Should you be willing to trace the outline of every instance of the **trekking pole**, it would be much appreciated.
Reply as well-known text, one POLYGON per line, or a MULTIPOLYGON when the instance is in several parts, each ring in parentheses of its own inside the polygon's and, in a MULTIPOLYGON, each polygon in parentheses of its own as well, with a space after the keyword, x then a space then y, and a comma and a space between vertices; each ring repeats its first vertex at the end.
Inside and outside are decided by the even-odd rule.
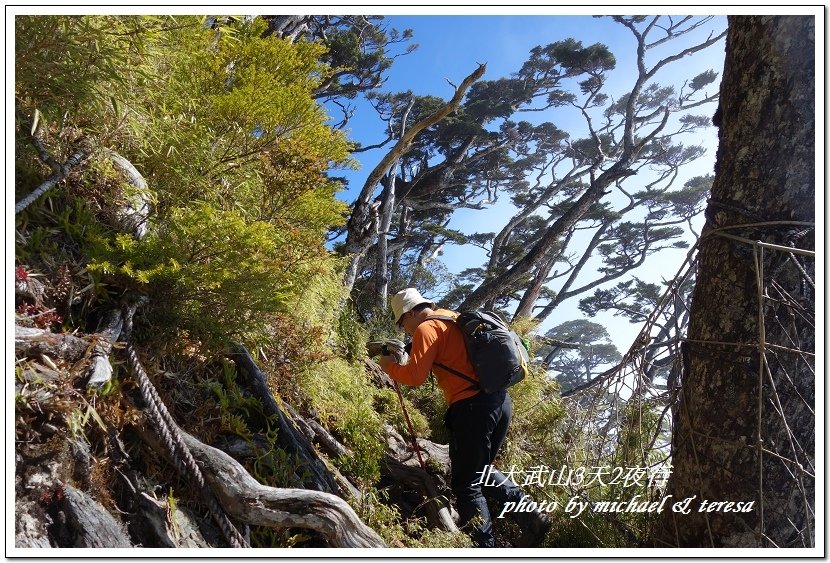
POLYGON ((409 431, 416 454, 421 467, 425 472, 427 471, 421 455, 421 451, 416 439, 415 432, 406 408, 398 382, 393 381, 394 388, 398 396, 409 431))

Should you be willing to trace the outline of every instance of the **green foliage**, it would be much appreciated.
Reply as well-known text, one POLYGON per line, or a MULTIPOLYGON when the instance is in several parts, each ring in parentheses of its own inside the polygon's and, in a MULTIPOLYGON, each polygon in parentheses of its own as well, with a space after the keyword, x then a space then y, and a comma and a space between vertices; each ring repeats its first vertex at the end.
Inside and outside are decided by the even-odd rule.
POLYGON ((638 466, 649 465, 658 461, 658 453, 652 447, 660 430, 658 426, 660 415, 655 406, 651 405, 642 401, 633 400, 626 403, 623 415, 623 419, 617 445, 613 458, 613 462, 618 465, 638 466))
POLYGON ((331 270, 329 277, 321 276, 305 288, 299 299, 293 302, 290 314, 297 324, 297 329, 312 333, 317 328, 328 327, 329 337, 324 339, 322 332, 316 345, 342 351, 355 359, 353 363, 333 355, 295 364, 291 374, 304 400, 315 409, 323 425, 335 433, 353 453, 348 457, 338 460, 342 468, 367 483, 373 483, 379 476, 379 462, 383 453, 382 420, 373 407, 374 388, 361 361, 365 355, 365 337, 347 308, 341 311, 339 304, 345 301, 344 289, 335 272, 331 270))
POLYGON ((372 400, 374 389, 362 365, 352 365, 339 358, 303 367, 296 373, 300 386, 317 412, 323 424, 341 438, 344 444, 352 450, 352 454, 339 460, 342 469, 352 473, 363 482, 371 483, 379 479, 380 463, 385 444, 382 428, 382 419, 373 408, 372 400))
POLYGON ((565 415, 565 408, 559 395, 560 391, 558 383, 547 376, 546 370, 535 364, 531 364, 528 376, 521 382, 510 389, 513 405, 514 416, 509 435, 500 458, 502 467, 513 465, 526 468, 543 463, 553 467, 565 459, 565 455, 561 425, 565 415))
POLYGON ((43 179, 44 167, 27 143, 31 120, 38 116, 38 134, 58 161, 82 142, 92 150, 112 148, 130 160, 147 180, 149 190, 141 195, 154 204, 149 236, 140 242, 92 225, 104 221, 134 191, 104 157, 95 157, 66 185, 87 205, 61 204, 55 217, 37 217, 37 208, 21 223, 19 256, 52 255, 66 245, 74 249, 73 258, 109 286, 141 290, 152 298, 145 320, 153 326, 147 332, 162 338, 187 335, 207 345, 237 337, 244 342, 263 341, 272 319, 311 277, 334 266, 323 244, 328 228, 343 223, 347 207, 334 196, 340 185, 325 178, 330 163, 348 164, 345 137, 326 124, 327 117, 311 93, 331 72, 320 60, 324 48, 309 42, 292 43, 263 35, 265 23, 259 19, 230 23, 211 30, 200 17, 98 16, 27 16, 16 18, 16 92, 18 111, 18 192, 28 192, 43 179))
MULTIPOLYGON (((404 387, 405 400, 416 432, 419 436, 426 437, 435 442, 444 444, 449 442, 449 434, 443 422, 443 417, 447 407, 446 399, 441 391, 434 383, 434 379, 428 378, 427 382, 420 386, 412 388, 404 387), (417 408, 412 409, 410 404, 417 408), (426 423, 426 428, 422 425, 426 423)), ((400 432, 402 427, 399 422, 396 426, 400 432)), ((407 430, 403 435, 409 435, 407 430)), ((400 406, 396 409, 400 412, 400 406)))
POLYGON ((622 357, 617 348, 611 341, 608 332, 602 325, 582 319, 563 322, 545 333, 548 338, 568 342, 580 347, 576 349, 544 346, 539 350, 544 354, 544 360, 547 366, 556 372, 556 377, 566 390, 589 380, 600 371, 608 368, 620 361, 622 357))
MULTIPOLYGON (((325 38, 329 51, 315 41, 287 42, 267 34, 260 18, 208 26, 205 18, 132 16, 20 16, 15 19, 16 193, 28 193, 50 173, 29 143, 33 122, 50 153, 60 162, 82 145, 95 155, 50 195, 16 217, 16 259, 43 264, 74 261, 89 303, 137 290, 150 296, 150 305, 141 311, 139 336, 181 340, 194 351, 219 350, 227 339, 237 339, 262 351, 273 393, 313 412, 353 452, 336 463, 364 486, 358 514, 392 545, 407 547, 469 547, 468 536, 427 530, 422 519, 404 520, 377 488, 387 423, 406 436, 410 435, 394 391, 375 389, 362 364, 366 339, 396 334, 387 313, 374 310, 371 277, 357 283, 356 307, 343 307, 348 297, 339 281, 341 263, 323 247, 327 230, 342 225, 349 208, 334 198, 341 185, 327 175, 332 165, 350 166, 345 136, 328 125, 328 116, 315 99, 370 89, 392 62, 386 47, 398 38, 370 25, 376 18, 353 18, 325 38), (113 210, 134 194, 153 203, 149 234, 140 242, 105 225, 113 210), (106 157, 108 149, 119 151, 142 172, 150 188, 138 195, 106 157)), ((595 140, 573 139, 552 125, 509 121, 516 109, 536 103, 552 107, 577 103, 577 96, 560 88, 560 80, 576 77, 589 105, 605 105, 601 75, 616 64, 606 47, 569 40, 534 49, 515 78, 477 83, 459 111, 421 135, 401 163, 400 187, 415 203, 470 204, 506 190, 519 206, 536 204, 544 190, 531 187, 524 174, 547 167, 545 154, 571 156, 583 165, 599 155, 595 140), (461 146, 477 168, 444 168, 439 160, 456 158, 461 146)), ((556 383, 538 366, 512 391, 515 417, 499 465, 523 467, 587 463, 591 444, 563 427, 567 413, 556 383)), ((249 438, 263 434, 269 446, 251 465, 252 475, 273 486, 293 486, 301 469, 297 459, 279 450, 273 421, 262 421, 261 406, 239 390, 230 364, 224 364, 221 380, 207 385, 207 409, 218 416, 218 430, 249 438)), ((427 296, 454 282, 441 262, 423 259, 446 242, 490 247, 494 234, 465 235, 446 226, 449 212, 419 211, 415 205, 406 219, 412 230, 395 233, 410 246, 399 253, 390 284, 417 285, 427 296)), ((563 200, 545 199, 552 217, 533 216, 514 228, 493 270, 471 270, 446 302, 460 302, 479 283, 511 266, 567 208, 568 200, 588 187, 575 178, 556 192, 563 200)), ((604 453, 613 464, 652 464, 651 441, 659 430, 657 412, 628 405, 621 412, 624 423, 604 453)), ((587 515, 580 522, 562 517, 555 525, 548 546, 618 546, 632 543, 603 517, 587 515)), ((403 391, 416 434, 446 442, 442 416, 446 407, 442 394, 429 384, 403 391)), ((706 194, 707 179, 694 179, 682 190, 664 194, 654 190, 634 194, 648 203, 649 221, 695 214, 706 194)), ((643 314, 657 287, 636 282, 596 296, 585 308, 622 308, 621 299, 635 299, 634 316, 643 314)), ((613 234, 631 243, 600 246, 610 267, 620 269, 637 256, 639 223, 624 223, 613 234)), ((666 146, 656 141, 642 152, 655 164, 672 168, 697 157, 700 147, 666 146)), ((66 414, 71 431, 106 430, 97 409, 85 405, 66 414)), ((396 131, 412 93, 375 98, 396 131)), ((673 94, 672 88, 650 84, 641 91, 637 111, 662 107, 673 94)), ((255 529, 255 544, 264 546, 300 545, 308 536, 255 529)), ((605 156, 617 152, 612 119, 629 97, 607 109, 608 127, 598 133, 605 156)), ((409 119, 421 118, 445 102, 430 96, 418 98, 409 119)), ((649 523, 637 514, 622 521, 641 536, 649 523)), ((596 207, 585 218, 621 220, 612 209, 596 207)), ((695 91, 713 82, 715 73, 702 73, 688 84, 695 91)), ((680 121, 685 131, 706 125, 705 119, 689 115, 680 121)), ((634 493, 605 487, 590 491, 596 498, 634 493)), ((537 488, 528 491, 542 499, 565 493, 537 488)), ((99 408, 118 388, 100 394, 99 408)), ((650 231, 668 240, 675 230, 650 231)), ((500 306, 515 296, 506 293, 496 303, 500 306)), ((14 399, 23 405, 28 399, 21 391, 14 399)))
POLYGON ((35 107, 43 114, 45 120, 110 134, 121 117, 121 110, 128 104, 132 85, 151 77, 143 61, 155 55, 155 43, 165 26, 173 22, 172 18, 149 16, 19 16, 15 16, 15 95, 19 103, 18 110, 33 116, 35 107))
POLYGON ((277 445, 276 429, 266 433, 266 437, 269 447, 258 456, 253 463, 251 474, 259 481, 272 487, 294 487, 299 486, 301 481, 307 478, 308 474, 302 469, 303 463, 297 454, 289 454, 277 445))
POLYGON ((201 25, 198 18, 182 18, 182 26, 166 35, 167 55, 154 61, 156 76, 164 76, 164 88, 150 82, 139 89, 144 118, 149 125, 147 134, 138 139, 142 167, 149 181, 160 190, 161 214, 196 197, 206 199, 217 206, 226 205, 242 210, 254 217, 291 216, 292 202, 304 194, 320 188, 333 206, 332 191, 322 174, 330 162, 345 162, 347 146, 343 135, 324 124, 328 118, 310 94, 329 70, 317 62, 323 51, 319 45, 305 42, 292 43, 272 37, 261 37, 266 25, 260 19, 232 24, 233 33, 212 30, 201 25))
MULTIPOLYGON (((326 81, 317 97, 331 98, 338 95, 350 99, 354 98, 358 92, 368 91, 383 83, 383 75, 397 55, 391 52, 394 44, 406 42, 412 37, 412 30, 406 29, 401 32, 395 29, 388 30, 383 24, 383 16, 362 16, 347 15, 330 17, 311 16, 309 23, 311 37, 326 46, 326 52, 322 58, 337 72, 326 81)), ((407 53, 415 49, 417 45, 412 44, 406 49, 407 53)))
POLYGON ((366 328, 361 324, 353 307, 349 304, 343 308, 335 326, 337 339, 345 358, 352 362, 362 359, 366 354, 366 342, 369 340, 366 328))
POLYGON ((220 344, 228 338, 250 339, 264 335, 269 319, 268 314, 281 310, 293 285, 313 272, 313 265, 297 263, 287 254, 284 234, 266 222, 247 222, 238 212, 217 210, 205 202, 191 207, 172 210, 169 222, 152 231, 144 240, 138 241, 128 235, 119 235, 98 255, 91 258, 89 270, 116 277, 123 285, 145 291, 156 306, 152 308, 152 323, 161 330, 181 330, 206 343, 220 344))
POLYGON ((376 482, 380 477, 380 462, 382 458, 385 445, 383 434, 378 426, 378 417, 374 412, 364 406, 347 413, 347 417, 337 420, 334 425, 346 444, 352 449, 351 453, 338 459, 341 469, 350 474, 362 483, 370 484, 376 482))
POLYGON ((111 230, 99 222, 88 202, 83 199, 71 196, 66 198, 57 198, 51 201, 47 200, 48 205, 32 206, 16 217, 16 238, 15 257, 19 262, 26 263, 30 260, 44 260, 49 259, 58 261, 76 256, 80 249, 99 249, 105 239, 112 235, 111 230))
POLYGON ((264 416, 262 406, 256 398, 243 394, 236 381, 236 373, 234 365, 227 360, 222 359, 223 381, 210 383, 210 389, 215 396, 218 402, 220 421, 220 431, 235 434, 250 440, 254 435, 248 425, 248 420, 253 416, 260 418, 264 416))
POLYGON ((379 490, 375 488, 367 488, 360 499, 352 499, 351 503, 354 510, 364 523, 378 532, 388 547, 423 548, 456 548, 473 547, 470 537, 463 532, 451 533, 436 529, 429 529, 424 518, 411 518, 403 520, 398 510, 389 502, 388 493, 384 490, 379 490))
POLYGON ((663 290, 658 284, 645 282, 633 276, 633 279, 619 283, 610 289, 597 289, 593 295, 581 300, 579 304, 580 310, 592 317, 601 311, 608 310, 615 311, 616 315, 627 317, 633 323, 647 320, 649 312, 655 309, 663 290))
MULTIPOLYGON (((417 387, 400 386, 404 402, 415 434, 419 437, 435 439, 433 431, 434 423, 441 420, 441 416, 424 404, 422 392, 427 390, 428 384, 417 387)), ((380 389, 375 392, 373 400, 375 410, 404 437, 410 442, 411 434, 398 398, 394 390, 390 389, 380 389)), ((426 396, 436 398, 443 395, 437 389, 426 396)))

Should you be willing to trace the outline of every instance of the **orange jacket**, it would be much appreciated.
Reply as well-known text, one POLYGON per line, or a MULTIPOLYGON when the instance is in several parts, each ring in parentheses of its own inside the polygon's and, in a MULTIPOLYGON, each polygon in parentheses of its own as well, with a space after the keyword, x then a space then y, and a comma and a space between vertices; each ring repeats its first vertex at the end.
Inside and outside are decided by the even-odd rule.
MULTIPOLYGON (((470 389, 471 383, 437 366, 433 367, 433 363, 439 363, 463 373, 476 380, 478 379, 468 357, 462 333, 459 327, 453 323, 438 319, 428 319, 418 325, 412 337, 412 345, 409 355, 409 362, 405 365, 392 364, 387 371, 390 377, 400 383, 415 386, 422 384, 432 370, 449 406, 457 401, 477 394, 479 389, 470 389)), ((448 310, 440 309, 434 312, 438 314, 456 317, 457 313, 448 310)))

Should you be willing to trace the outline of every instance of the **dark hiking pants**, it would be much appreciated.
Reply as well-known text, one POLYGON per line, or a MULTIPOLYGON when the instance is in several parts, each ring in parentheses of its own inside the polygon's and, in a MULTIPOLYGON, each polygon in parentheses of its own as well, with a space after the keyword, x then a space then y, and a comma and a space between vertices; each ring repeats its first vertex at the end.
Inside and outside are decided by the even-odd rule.
POLYGON ((500 507, 507 501, 518 503, 524 495, 513 481, 494 469, 486 475, 482 475, 487 465, 492 463, 505 438, 512 415, 512 402, 506 390, 491 394, 480 393, 472 397, 458 401, 449 407, 444 420, 451 434, 449 449, 451 465, 451 487, 456 499, 461 525, 479 547, 494 547, 491 515, 485 497, 494 499, 500 507), (464 528, 475 516, 481 516, 480 521, 464 528))

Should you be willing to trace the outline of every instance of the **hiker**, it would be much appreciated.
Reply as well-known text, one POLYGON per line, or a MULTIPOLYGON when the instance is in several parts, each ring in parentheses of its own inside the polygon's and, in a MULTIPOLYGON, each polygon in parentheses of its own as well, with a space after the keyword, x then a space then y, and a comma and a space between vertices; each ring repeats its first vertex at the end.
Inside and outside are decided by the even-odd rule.
MULTIPOLYGON (((408 363, 400 366, 391 355, 380 356, 380 366, 391 378, 400 383, 415 386, 422 384, 432 370, 449 406, 444 417, 444 423, 450 432, 449 452, 451 465, 451 488, 456 498, 461 528, 465 528, 479 547, 495 547, 491 517, 485 497, 495 499, 500 506, 507 502, 519 503, 525 496, 514 482, 493 468, 490 479, 482 479, 486 466, 492 464, 505 438, 512 415, 512 404, 510 396, 505 389, 488 394, 481 391, 467 381, 436 365, 440 364, 477 379, 469 359, 460 328, 455 323, 429 317, 433 315, 456 315, 450 311, 437 308, 414 288, 408 288, 392 296, 391 305, 397 325, 412 337, 408 363)), ((536 512, 508 512, 523 531, 519 547, 534 547, 539 544, 551 525, 545 513, 536 512)))

